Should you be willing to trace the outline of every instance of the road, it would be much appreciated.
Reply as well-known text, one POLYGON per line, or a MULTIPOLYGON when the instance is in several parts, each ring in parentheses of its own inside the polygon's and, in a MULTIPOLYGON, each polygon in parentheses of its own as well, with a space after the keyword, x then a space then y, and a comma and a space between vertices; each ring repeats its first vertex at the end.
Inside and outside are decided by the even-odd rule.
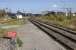
POLYGON ((23 42, 23 46, 17 49, 20 50, 65 50, 64 47, 63 47, 51 38, 47 35, 44 33, 46 32, 44 32, 39 29, 34 25, 30 22, 28 20, 27 23, 14 31, 17 31, 18 35, 17 33, 18 38, 19 36, 20 38, 23 42))

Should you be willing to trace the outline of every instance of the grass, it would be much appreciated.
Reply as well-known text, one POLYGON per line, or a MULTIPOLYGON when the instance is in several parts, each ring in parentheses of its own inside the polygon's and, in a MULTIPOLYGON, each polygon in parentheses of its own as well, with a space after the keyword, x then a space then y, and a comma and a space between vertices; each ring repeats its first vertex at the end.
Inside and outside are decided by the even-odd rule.
MULTIPOLYGON (((25 21, 23 19, 8 19, 8 20, 0 19, 0 24, 3 24, 4 26, 10 26, 11 25, 12 26, 12 25, 23 25, 23 24, 26 24, 24 23, 25 21), (23 22, 24 21, 24 22, 23 22)), ((7 33, 8 31, 12 30, 10 27, 9 29, 2 29, 2 28, 0 28, 0 37, 4 37, 7 36, 7 33)), ((22 40, 21 41, 19 37, 17 37, 17 39, 16 39, 16 43, 18 47, 21 47, 23 43, 22 40)))
POLYGON ((69 18, 65 16, 60 15, 56 15, 56 16, 51 15, 49 16, 42 16, 38 18, 42 20, 48 20, 46 21, 54 23, 60 25, 61 25, 65 27, 66 27, 76 30, 76 17, 73 17, 73 16, 70 18, 69 18))
MULTIPOLYGON (((5 25, 3 26, 4 27, 4 26, 23 25, 24 23, 22 19, 8 19, 8 20, 5 20, 5 19, 0 19, 0 24, 5 25)), ((2 29, 2 28, 0 28, 0 37, 5 36, 5 34, 7 32, 7 30, 9 30, 10 28, 9 29, 2 29)), ((2 26, 1 26, 2 27, 2 26)))
POLYGON ((23 20, 11 19, 7 20, 4 21, 0 23, 2 24, 13 25, 18 25, 23 24, 23 20))
POLYGON ((2 37, 6 36, 6 34, 7 30, 5 29, 0 29, 0 37, 2 37))

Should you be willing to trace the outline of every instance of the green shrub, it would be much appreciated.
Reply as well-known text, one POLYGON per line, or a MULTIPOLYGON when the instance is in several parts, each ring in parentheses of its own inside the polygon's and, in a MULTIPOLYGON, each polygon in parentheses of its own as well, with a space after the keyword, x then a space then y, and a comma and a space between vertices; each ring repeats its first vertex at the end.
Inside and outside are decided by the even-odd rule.
POLYGON ((19 47, 21 47, 23 43, 18 36, 17 41, 18 48, 19 47))

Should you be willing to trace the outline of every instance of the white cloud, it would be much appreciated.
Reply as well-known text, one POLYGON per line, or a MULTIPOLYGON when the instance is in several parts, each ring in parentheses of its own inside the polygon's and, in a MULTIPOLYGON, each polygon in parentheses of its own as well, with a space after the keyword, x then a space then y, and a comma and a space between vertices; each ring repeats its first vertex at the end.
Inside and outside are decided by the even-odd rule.
POLYGON ((57 6, 59 5, 55 4, 51 7, 59 7, 57 6))

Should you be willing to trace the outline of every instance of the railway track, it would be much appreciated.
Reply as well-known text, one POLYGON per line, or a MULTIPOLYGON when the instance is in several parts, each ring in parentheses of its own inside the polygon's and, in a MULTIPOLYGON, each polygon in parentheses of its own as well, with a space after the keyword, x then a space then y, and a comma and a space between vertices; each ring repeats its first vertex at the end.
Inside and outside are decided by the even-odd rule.
POLYGON ((50 22, 40 21, 41 22, 45 23, 46 24, 54 27, 65 31, 73 34, 76 35, 76 31, 73 31, 73 29, 67 28, 64 27, 60 25, 62 27, 60 27, 55 24, 51 24, 50 22))
POLYGON ((75 50, 76 48, 76 36, 75 32, 69 31, 63 28, 54 26, 54 25, 45 24, 45 23, 35 20, 30 20, 32 23, 45 32, 47 33, 45 34, 47 34, 60 44, 64 47, 67 49, 65 50, 75 50))

